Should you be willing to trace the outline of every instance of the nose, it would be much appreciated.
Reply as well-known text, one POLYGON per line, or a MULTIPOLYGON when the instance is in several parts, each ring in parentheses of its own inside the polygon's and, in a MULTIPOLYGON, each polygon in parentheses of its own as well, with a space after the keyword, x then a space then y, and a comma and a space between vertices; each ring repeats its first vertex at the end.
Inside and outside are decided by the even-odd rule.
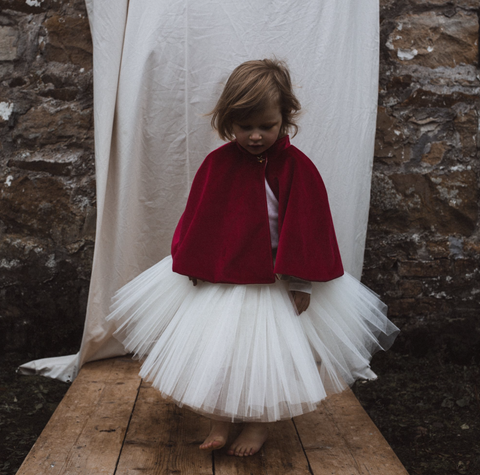
POLYGON ((250 134, 249 136, 250 140, 257 141, 255 140, 260 140, 262 138, 261 133, 257 130, 253 130, 250 134))

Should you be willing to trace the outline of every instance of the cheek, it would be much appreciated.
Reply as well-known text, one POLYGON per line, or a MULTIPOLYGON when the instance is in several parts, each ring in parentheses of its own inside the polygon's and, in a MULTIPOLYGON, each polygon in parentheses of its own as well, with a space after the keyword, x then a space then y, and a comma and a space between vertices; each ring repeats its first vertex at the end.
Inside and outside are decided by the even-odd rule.
POLYGON ((273 132, 272 133, 270 136, 271 140, 276 141, 279 136, 279 132, 281 131, 277 130, 273 132))

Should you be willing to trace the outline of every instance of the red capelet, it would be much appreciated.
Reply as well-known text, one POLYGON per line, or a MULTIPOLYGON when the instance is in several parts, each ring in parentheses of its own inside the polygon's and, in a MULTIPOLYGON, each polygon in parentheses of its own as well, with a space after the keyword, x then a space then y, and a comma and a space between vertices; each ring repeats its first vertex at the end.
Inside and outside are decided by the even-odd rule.
POLYGON ((328 281, 343 275, 343 268, 334 229, 325 187, 317 169, 307 156, 291 144, 287 136, 280 139, 259 157, 250 154, 235 142, 225 144, 208 155, 195 176, 185 210, 177 226, 172 243, 173 272, 215 283, 256 284, 275 283, 275 274, 294 276, 309 281, 328 281), (279 214, 278 221, 279 241, 275 264, 273 263, 265 186, 265 177, 279 203, 279 214))

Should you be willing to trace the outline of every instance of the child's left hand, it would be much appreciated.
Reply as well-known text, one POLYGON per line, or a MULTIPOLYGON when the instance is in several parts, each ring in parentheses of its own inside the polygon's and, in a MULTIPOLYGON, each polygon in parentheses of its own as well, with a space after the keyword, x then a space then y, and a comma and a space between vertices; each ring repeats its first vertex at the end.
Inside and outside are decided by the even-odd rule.
POLYGON ((308 309, 310 302, 310 294, 304 292, 298 291, 291 291, 294 303, 297 309, 298 313, 299 314, 300 314, 308 309))

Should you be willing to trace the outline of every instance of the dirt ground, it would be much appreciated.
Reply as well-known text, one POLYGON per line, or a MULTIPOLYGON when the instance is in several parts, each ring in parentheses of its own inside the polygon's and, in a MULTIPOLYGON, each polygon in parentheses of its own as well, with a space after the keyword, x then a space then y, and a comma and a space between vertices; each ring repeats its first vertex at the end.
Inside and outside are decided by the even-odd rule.
MULTIPOLYGON (((371 365, 380 378, 375 381, 357 382, 353 390, 369 414, 381 431, 411 475, 480 475, 480 368, 477 361, 472 361, 467 365, 455 364, 434 356, 420 358, 393 351, 376 354, 371 365)), ((66 383, 35 376, 22 376, 15 373, 15 367, 29 359, 18 355, 7 355, 0 361, 0 475, 14 475, 68 388, 66 383)))
POLYGON ((357 382, 354 388, 355 394, 402 462, 410 475, 452 475, 457 474, 480 475, 480 366, 473 361, 467 366, 444 361, 434 356, 419 358, 390 351, 376 355, 372 362, 372 367, 379 377, 376 381, 357 382))

